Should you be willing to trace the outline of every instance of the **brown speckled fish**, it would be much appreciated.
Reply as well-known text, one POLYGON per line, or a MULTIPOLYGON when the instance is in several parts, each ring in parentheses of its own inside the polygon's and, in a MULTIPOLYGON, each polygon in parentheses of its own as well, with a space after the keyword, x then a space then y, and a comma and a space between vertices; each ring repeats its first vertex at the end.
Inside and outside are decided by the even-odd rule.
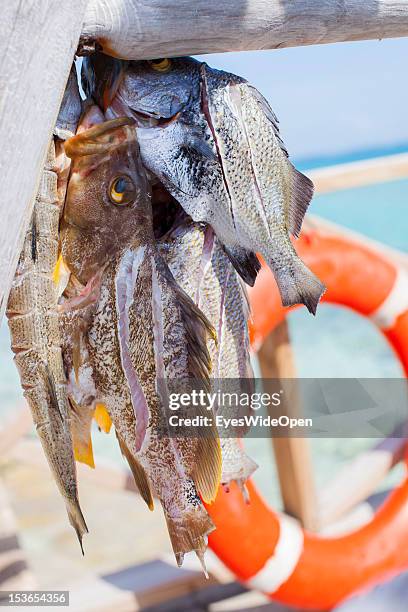
POLYGON ((206 501, 214 499, 220 479, 221 463, 220 446, 216 431, 210 437, 174 439, 159 432, 164 423, 164 410, 168 403, 168 381, 196 378, 208 384, 210 364, 206 341, 214 332, 206 319, 186 294, 179 288, 156 247, 153 231, 149 186, 140 159, 132 120, 122 118, 97 124, 67 141, 65 148, 73 163, 61 228, 62 255, 79 288, 76 295, 73 290, 61 307, 66 313, 85 310, 90 319, 85 335, 87 358, 83 349, 74 346, 71 371, 77 372, 77 384, 82 385, 82 370, 90 361, 96 402, 104 403, 113 422, 122 451, 129 463, 140 491, 149 506, 153 507, 152 492, 159 498, 163 507, 176 559, 181 564, 185 552, 194 550, 202 560, 208 534, 214 527, 197 493, 206 501))
POLYGON ((75 461, 73 456, 70 426, 70 411, 66 388, 66 382, 61 353, 61 341, 58 322, 57 303, 58 294, 53 281, 53 274, 58 256, 58 235, 59 213, 57 186, 57 166, 54 141, 52 141, 41 178, 39 191, 35 201, 31 224, 27 232, 9 298, 7 309, 12 345, 25 396, 30 406, 36 428, 53 475, 65 502, 70 522, 76 530, 82 548, 82 537, 87 529, 78 501, 75 461))
MULTIPOLYGON (((212 375, 217 389, 224 379, 237 390, 240 379, 251 379, 253 375, 249 360, 249 342, 247 321, 249 314, 249 307, 245 287, 238 277, 228 257, 210 227, 195 223, 186 217, 161 239, 160 249, 176 280, 196 303, 217 331, 218 343, 209 342, 209 348, 213 365, 212 375)), ((234 479, 246 494, 244 484, 257 467, 256 463, 245 454, 237 437, 220 437, 222 456, 222 483, 227 486, 234 479)))

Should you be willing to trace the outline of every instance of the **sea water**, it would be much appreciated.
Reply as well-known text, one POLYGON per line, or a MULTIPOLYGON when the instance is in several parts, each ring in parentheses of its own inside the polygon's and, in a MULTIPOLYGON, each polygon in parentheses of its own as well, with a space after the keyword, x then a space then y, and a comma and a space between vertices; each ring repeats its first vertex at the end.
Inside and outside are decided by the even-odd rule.
MULTIPOLYGON (((300 377, 401 377, 402 370, 386 341, 370 322, 347 309, 321 304, 316 317, 310 316, 305 309, 299 309, 288 316, 290 334, 295 356, 297 372, 300 377)), ((408 216, 407 209, 408 179, 341 191, 315 197, 310 209, 312 213, 356 231, 396 249, 408 252, 408 216)), ((342 464, 363 449, 373 445, 373 439, 310 440, 313 457, 317 486, 323 486, 342 464)), ((5 424, 23 401, 17 373, 13 363, 7 326, 4 321, 0 329, 0 421, 5 424)), ((247 439, 246 448, 260 466, 254 479, 274 506, 280 506, 277 478, 274 470, 270 440, 247 439)), ((108 457, 122 463, 115 437, 94 431, 94 447, 96 458, 108 457)), ((325 160, 314 160, 300 164, 303 169, 324 165, 325 160)), ((359 154, 355 154, 346 159, 338 159, 337 163, 364 158, 359 154)), ((384 485, 389 485, 400 476, 397 471, 384 485)), ((382 155, 388 151, 377 151, 382 155)))

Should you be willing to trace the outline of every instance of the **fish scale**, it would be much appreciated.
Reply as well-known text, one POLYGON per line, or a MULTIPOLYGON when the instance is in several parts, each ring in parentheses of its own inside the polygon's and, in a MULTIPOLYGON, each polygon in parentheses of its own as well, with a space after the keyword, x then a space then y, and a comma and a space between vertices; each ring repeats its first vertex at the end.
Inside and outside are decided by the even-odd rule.
POLYGON ((52 473, 66 505, 69 519, 77 533, 82 548, 82 537, 87 529, 78 501, 75 461, 73 456, 66 382, 62 359, 57 306, 58 295, 52 278, 58 255, 58 232, 59 214, 55 146, 53 139, 50 144, 33 210, 31 223, 27 232, 10 293, 6 312, 9 322, 12 349, 24 392, 32 413, 33 419, 52 473))

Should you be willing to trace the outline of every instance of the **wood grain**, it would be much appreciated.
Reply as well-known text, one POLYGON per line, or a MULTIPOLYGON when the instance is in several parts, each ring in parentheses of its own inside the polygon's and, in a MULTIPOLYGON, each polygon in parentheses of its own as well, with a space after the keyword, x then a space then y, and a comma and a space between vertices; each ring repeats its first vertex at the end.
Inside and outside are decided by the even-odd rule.
POLYGON ((68 3, 57 0, 9 0, 2 4, 0 25, 0 210, 1 214, 0 237, 0 320, 3 314, 10 286, 38 185, 41 169, 81 31, 86 0, 72 0, 68 3))
MULTIPOLYGON (((273 436, 272 443, 282 499, 285 512, 297 518, 305 528, 311 531, 317 531, 319 527, 317 509, 317 500, 309 440, 305 438, 283 437, 273 436)), ((291 346, 287 322, 284 319, 266 339, 258 352, 259 365, 262 373, 264 391, 270 393, 276 392, 280 388, 285 388, 286 379, 294 379, 297 375, 294 354, 291 346)), ((280 414, 293 418, 302 418, 301 398, 296 384, 292 382, 287 388, 291 402, 285 402, 284 409, 280 409, 280 414)), ((268 410, 271 417, 276 418, 276 409, 269 405, 268 410)))
POLYGON ((408 3, 404 0, 179 0, 90 0, 85 16, 83 36, 98 39, 106 53, 129 59, 143 59, 231 51, 268 49, 345 41, 408 36, 408 3))

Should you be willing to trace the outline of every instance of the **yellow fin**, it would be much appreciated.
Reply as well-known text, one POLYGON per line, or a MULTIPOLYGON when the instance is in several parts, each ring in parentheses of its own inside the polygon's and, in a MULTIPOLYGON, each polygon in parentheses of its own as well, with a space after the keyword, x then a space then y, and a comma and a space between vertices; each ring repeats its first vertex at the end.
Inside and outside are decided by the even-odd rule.
POLYGON ((97 424, 105 433, 109 433, 112 425, 112 421, 110 416, 104 403, 97 403, 95 407, 94 418, 97 424))
POLYGON ((196 455, 196 460, 192 476, 197 490, 201 495, 204 502, 210 504, 215 500, 221 480, 222 468, 222 458, 220 441, 214 425, 214 431, 210 437, 204 436, 198 438, 198 445, 196 455))
POLYGON ((91 468, 95 468, 92 443, 91 437, 90 436, 87 444, 74 444, 74 457, 77 462, 83 463, 91 467, 91 468))
POLYGON ((62 295, 68 284, 70 276, 70 271, 66 265, 64 261, 61 253, 54 268, 52 278, 54 283, 57 288, 58 298, 62 295))
POLYGON ((93 414, 94 412, 92 407, 82 406, 78 405, 72 396, 68 396, 70 408, 70 424, 73 446, 75 460, 85 464, 93 468, 95 468, 91 435, 91 427, 93 414))

